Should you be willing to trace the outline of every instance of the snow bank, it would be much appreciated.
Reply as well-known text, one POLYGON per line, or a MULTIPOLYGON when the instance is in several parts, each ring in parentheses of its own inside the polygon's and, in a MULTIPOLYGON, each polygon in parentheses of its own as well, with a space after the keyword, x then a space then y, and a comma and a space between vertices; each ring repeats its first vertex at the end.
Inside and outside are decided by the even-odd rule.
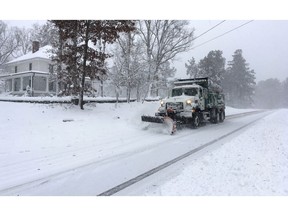
POLYGON ((226 115, 231 115, 243 113, 248 112, 255 111, 258 109, 240 109, 234 108, 227 106, 226 107, 226 111, 225 109, 226 115))

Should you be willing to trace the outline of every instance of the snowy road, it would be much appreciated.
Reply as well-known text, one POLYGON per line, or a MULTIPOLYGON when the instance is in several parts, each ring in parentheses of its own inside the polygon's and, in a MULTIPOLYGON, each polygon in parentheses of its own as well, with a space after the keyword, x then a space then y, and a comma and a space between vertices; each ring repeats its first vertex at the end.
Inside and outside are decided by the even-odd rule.
MULTIPOLYGON (((122 113, 111 118, 109 124, 104 124, 97 126, 97 136, 86 135, 95 132, 84 118, 77 113, 75 120, 69 125, 61 123, 57 126, 57 130, 53 130, 53 120, 47 124, 40 124, 36 125, 51 133, 48 138, 52 140, 49 144, 43 145, 32 140, 29 147, 25 142, 26 146, 23 150, 12 151, 9 153, 2 148, 0 152, 1 156, 0 177, 1 182, 0 187, 0 195, 98 195, 108 190, 186 153, 206 144, 222 138, 220 143, 223 142, 224 136, 237 130, 263 117, 268 115, 268 112, 228 119, 223 123, 216 125, 209 124, 196 130, 187 129, 183 129, 173 136, 169 136, 162 127, 151 127, 147 129, 143 124, 139 125, 135 124, 130 126, 132 121, 126 119, 122 120, 126 115, 122 113), (63 131, 71 132, 71 128, 75 131, 84 128, 82 132, 85 134, 85 142, 81 142, 80 138, 71 133, 69 137, 63 135, 63 131), (61 148, 55 145, 63 138, 61 148), (62 130, 62 136, 57 136, 58 130, 62 130), (110 128, 112 122, 114 129, 108 131, 108 125, 110 128), (34 147, 36 142, 39 147, 34 147), (64 142, 65 138, 70 142, 64 142), (127 121, 130 125, 126 125, 127 121)), ((35 126, 28 126, 26 133, 22 132, 22 139, 27 135, 28 130, 32 134, 35 133, 35 126)), ((97 122, 102 121, 101 117, 107 118, 107 115, 97 115, 97 122)), ((224 138, 229 139, 242 131, 240 130, 224 138)), ((144 112, 141 107, 135 116, 139 119, 137 115, 144 112)), ((50 110, 45 110, 47 116, 49 117, 50 110)), ((215 148, 216 144, 208 147, 215 148)), ((94 117, 91 114, 92 122, 94 117)), ((115 110, 111 111, 115 115, 115 110)), ((37 124, 36 120, 32 123, 37 124)))

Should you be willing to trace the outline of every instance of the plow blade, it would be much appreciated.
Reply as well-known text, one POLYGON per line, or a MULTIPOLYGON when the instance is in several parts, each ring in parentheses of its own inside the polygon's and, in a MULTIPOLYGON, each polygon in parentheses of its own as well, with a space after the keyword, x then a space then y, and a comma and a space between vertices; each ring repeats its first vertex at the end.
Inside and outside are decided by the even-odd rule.
POLYGON ((159 116, 141 116, 142 121, 156 123, 164 123, 164 118, 159 116))
POLYGON ((167 128, 168 131, 171 135, 175 133, 176 131, 176 124, 170 117, 166 116, 165 117, 159 116, 141 116, 142 121, 147 122, 154 123, 158 123, 163 124, 164 122, 164 124, 167 128))

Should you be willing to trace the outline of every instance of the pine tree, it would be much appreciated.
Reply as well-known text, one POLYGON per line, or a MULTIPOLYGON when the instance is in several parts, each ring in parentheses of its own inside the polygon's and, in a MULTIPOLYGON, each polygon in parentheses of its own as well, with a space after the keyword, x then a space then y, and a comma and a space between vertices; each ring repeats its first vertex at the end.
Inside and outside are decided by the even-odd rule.
POLYGON ((282 94, 281 82, 277 79, 276 79, 271 78, 264 81, 259 81, 255 89, 255 106, 258 108, 264 108, 268 109, 279 108, 281 105, 282 101, 281 92, 282 94))
POLYGON ((224 83, 225 91, 227 94, 227 102, 232 106, 242 108, 247 107, 251 107, 253 104, 253 98, 255 86, 255 72, 249 68, 249 64, 247 64, 242 54, 242 50, 238 48, 234 53, 232 61, 229 61, 228 64, 227 72, 224 77, 224 83))
POLYGON ((281 98, 283 107, 288 108, 288 78, 287 78, 283 81, 282 86, 282 94, 281 98))
POLYGON ((222 85, 223 76, 225 72, 225 59, 226 58, 222 57, 222 51, 218 50, 214 50, 216 51, 210 51, 206 57, 205 57, 201 60, 200 61, 198 65, 198 72, 197 77, 208 77, 211 82, 215 85, 220 86, 222 85))

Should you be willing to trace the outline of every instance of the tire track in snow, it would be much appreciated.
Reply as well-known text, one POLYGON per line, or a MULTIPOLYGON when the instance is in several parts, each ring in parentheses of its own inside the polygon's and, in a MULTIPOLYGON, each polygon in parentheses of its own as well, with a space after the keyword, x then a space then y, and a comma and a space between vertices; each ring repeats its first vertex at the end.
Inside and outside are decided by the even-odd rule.
MULTIPOLYGON (((58 169, 49 175, 44 174, 39 176, 34 176, 35 179, 27 178, 25 183, 11 185, 7 187, 0 190, 0 194, 8 194, 12 191, 23 190, 36 187, 45 183, 51 181, 52 178, 57 178, 66 173, 72 172, 72 171, 86 167, 92 166, 96 164, 103 164, 126 157, 130 155, 135 153, 153 149, 159 145, 165 143, 165 140, 170 141, 176 140, 180 137, 174 136, 170 137, 167 133, 167 136, 161 137, 161 144, 158 139, 150 145, 139 148, 133 149, 129 151, 122 152, 118 154, 103 155, 102 159, 92 160, 88 161, 80 163, 76 161, 72 166, 59 168, 57 165, 61 164, 62 158, 65 162, 65 156, 72 158, 70 153, 77 149, 71 149, 66 152, 60 152, 58 156, 52 155, 49 158, 49 160, 54 161, 54 166, 58 169), (57 162, 55 165, 55 161, 57 162)), ((99 194, 102 195, 112 195, 117 192, 115 192, 117 187, 117 191, 119 191, 147 177, 184 158, 206 147, 223 138, 228 136, 236 131, 234 131, 221 137, 191 151, 166 163, 147 172, 120 185, 116 186, 113 190, 112 194, 111 192, 99 194)), ((90 145, 80 148, 76 148, 79 150, 83 150, 82 155, 78 153, 78 159, 84 158, 85 160, 91 153, 91 149, 87 149, 94 145, 90 145)), ((128 144, 132 144, 138 141, 140 136, 133 136, 128 138, 128 144)), ((248 112, 250 113, 231 115, 226 118, 232 118, 240 117, 248 115, 255 114, 255 112, 248 112)), ((42 160, 45 160, 47 164, 47 158, 37 158, 36 160, 26 161, 29 163, 38 163, 42 160)), ((182 136, 183 137, 191 136, 190 129, 189 132, 183 131, 182 136)), ((11 176, 18 174, 19 176, 19 171, 24 173, 28 170, 15 170, 14 174, 11 176)), ((253 123, 253 122, 244 126, 237 130, 237 131, 249 125, 253 123)), ((154 137, 158 137, 152 133, 150 135, 154 137)), ((193 130, 194 133, 198 131, 193 130)), ((127 140, 125 144, 127 146, 127 140)), ((144 138, 147 134, 142 137, 144 138)))
MULTIPOLYGON (((127 181, 108 190, 99 194, 98 196, 110 196, 134 184, 158 172, 174 164, 183 159, 188 157, 195 153, 200 151, 205 148, 212 145, 217 142, 253 124, 266 116, 262 116, 244 125, 228 133, 217 138, 202 145, 198 147, 167 162, 148 171, 142 174, 138 175, 138 176, 127 181)), ((256 114, 264 111, 253 111, 246 115, 236 114, 230 117, 234 118, 245 116, 253 114, 256 114)))

